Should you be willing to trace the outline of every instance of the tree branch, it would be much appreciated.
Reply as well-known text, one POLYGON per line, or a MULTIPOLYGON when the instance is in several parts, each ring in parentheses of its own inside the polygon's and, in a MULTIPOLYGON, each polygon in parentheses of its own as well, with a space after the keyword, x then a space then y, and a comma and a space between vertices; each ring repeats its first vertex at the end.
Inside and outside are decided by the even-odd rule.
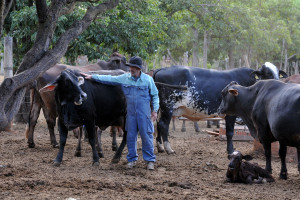
MULTIPOLYGON (((38 36, 42 38, 36 38, 35 44, 30 51, 26 54, 20 67, 17 74, 14 77, 5 79, 0 87, 0 131, 4 129, 11 120, 11 117, 17 113, 16 107, 20 106, 20 101, 16 101, 24 97, 24 87, 26 86, 36 79, 51 67, 58 63, 61 58, 65 53, 67 49, 69 43, 81 34, 91 23, 99 14, 105 12, 106 10, 114 8, 119 2, 119 0, 112 0, 101 4, 97 6, 88 8, 84 17, 80 20, 75 22, 68 30, 63 33, 58 41, 52 50, 47 50, 43 49, 44 53, 36 53, 37 48, 39 50, 43 47, 47 47, 45 37, 49 37, 52 33, 46 35, 41 34, 38 36), (15 100, 14 108, 5 109, 11 97, 15 100), (27 70, 20 71, 20 68, 27 63, 31 63, 27 70)), ((41 25, 44 29, 46 24, 52 28, 55 26, 57 19, 56 19, 58 14, 61 10, 61 7, 58 7, 59 1, 53 1, 53 3, 49 9, 47 19, 45 23, 41 23, 41 25), (55 20, 50 20, 48 19, 55 16, 55 20), (55 6, 60 9, 55 9, 55 6)), ((39 31, 43 32, 40 27, 39 31)))
POLYGON ((46 0, 36 0, 36 5, 37 15, 39 19, 39 23, 45 23, 47 18, 48 10, 48 9, 47 5, 46 0))
POLYGON ((14 0, 0 0, 0 38, 2 35, 3 27, 5 18, 6 18, 11 8, 13 1, 14 0))

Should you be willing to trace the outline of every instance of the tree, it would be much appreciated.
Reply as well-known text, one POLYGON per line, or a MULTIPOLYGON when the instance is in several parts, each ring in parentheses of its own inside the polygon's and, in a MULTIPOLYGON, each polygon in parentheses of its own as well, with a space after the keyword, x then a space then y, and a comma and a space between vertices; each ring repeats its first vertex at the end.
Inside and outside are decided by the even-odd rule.
POLYGON ((6 18, 11 8, 13 1, 14 0, 1 0, 0 3, 0 37, 2 36, 2 32, 5 18, 6 18))
POLYGON ((18 110, 25 92, 26 86, 36 79, 36 78, 58 62, 67 50, 69 43, 80 35, 96 18, 100 14, 117 6, 119 2, 118 0, 109 0, 105 2, 89 0, 54 0, 50 1, 42 0, 35 0, 36 8, 36 13, 38 17, 38 29, 35 41, 32 47, 25 55, 14 77, 5 79, 0 87, 0 131, 5 129, 9 124, 18 110), (59 38, 54 44, 53 37, 59 17, 63 16, 65 11, 69 11, 76 3, 81 3, 84 2, 88 2, 90 6, 86 10, 85 14, 81 19, 74 22, 59 38))

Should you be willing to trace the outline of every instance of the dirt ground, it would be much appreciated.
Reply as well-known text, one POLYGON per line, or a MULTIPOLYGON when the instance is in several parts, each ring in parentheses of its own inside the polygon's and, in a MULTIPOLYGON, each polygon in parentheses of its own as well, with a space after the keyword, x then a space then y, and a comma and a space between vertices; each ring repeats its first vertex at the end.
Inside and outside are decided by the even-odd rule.
MULTIPOLYGON (((62 165, 58 167, 53 167, 52 163, 58 151, 50 146, 49 134, 44 121, 40 120, 36 128, 35 136, 36 148, 31 149, 27 147, 24 134, 25 124, 14 124, 12 132, 0 132, 0 199, 82 199, 201 199, 299 199, 300 182, 296 163, 288 163, 289 180, 279 180, 280 162, 278 158, 273 159, 272 165, 275 182, 257 185, 234 184, 225 182, 225 176, 228 163, 226 148, 226 141, 222 141, 215 137, 202 132, 196 133, 191 122, 187 122, 187 132, 183 133, 179 130, 182 122, 176 121, 176 131, 170 131, 170 141, 176 154, 157 153, 156 148, 157 161, 154 171, 147 171, 141 155, 141 142, 139 137, 138 144, 139 160, 136 169, 126 169, 126 162, 127 148, 123 153, 121 161, 117 164, 112 164, 111 160, 114 153, 111 149, 111 138, 107 131, 103 135, 103 143, 105 158, 101 158, 99 167, 92 166, 92 156, 90 147, 85 141, 83 145, 82 157, 74 157, 76 140, 72 133, 69 134, 62 165)), ((262 155, 252 153, 253 142, 240 142, 234 141, 235 148, 244 153, 251 153, 255 157, 253 161, 264 167, 265 163, 262 155)), ((200 122, 201 127, 205 127, 205 122, 200 122)), ((122 138, 118 138, 119 144, 122 138)))

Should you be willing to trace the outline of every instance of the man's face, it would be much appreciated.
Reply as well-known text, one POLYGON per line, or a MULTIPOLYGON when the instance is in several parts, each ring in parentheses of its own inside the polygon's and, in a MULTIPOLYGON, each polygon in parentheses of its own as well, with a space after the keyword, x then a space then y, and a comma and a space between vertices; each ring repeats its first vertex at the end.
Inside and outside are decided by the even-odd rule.
POLYGON ((131 76, 136 78, 140 76, 140 72, 141 70, 140 69, 136 67, 130 66, 130 69, 129 70, 131 74, 131 76))

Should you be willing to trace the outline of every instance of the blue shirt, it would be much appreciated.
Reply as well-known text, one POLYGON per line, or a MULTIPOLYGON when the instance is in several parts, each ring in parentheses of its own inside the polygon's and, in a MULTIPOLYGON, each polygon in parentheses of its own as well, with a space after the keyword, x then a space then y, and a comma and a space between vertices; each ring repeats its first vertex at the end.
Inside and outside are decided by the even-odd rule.
POLYGON ((92 79, 95 79, 93 80, 106 84, 104 83, 110 84, 114 83, 122 85, 139 86, 147 86, 149 89, 149 93, 151 97, 153 109, 153 111, 157 112, 159 108, 159 102, 158 91, 154 82, 153 78, 146 74, 142 72, 141 73, 140 77, 136 78, 132 77, 130 73, 126 73, 118 76, 104 75, 98 75, 96 74, 92 75, 92 79))

